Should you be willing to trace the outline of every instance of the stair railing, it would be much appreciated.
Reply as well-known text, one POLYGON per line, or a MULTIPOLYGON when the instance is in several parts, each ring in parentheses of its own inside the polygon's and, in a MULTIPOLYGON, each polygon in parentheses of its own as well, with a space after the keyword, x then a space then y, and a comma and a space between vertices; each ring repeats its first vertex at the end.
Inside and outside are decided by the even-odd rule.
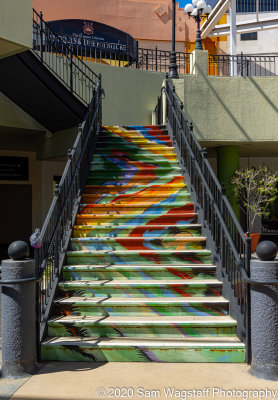
POLYGON ((229 294, 230 300, 233 304, 241 335, 246 345, 246 360, 250 363, 251 359, 250 336, 250 286, 248 282, 251 254, 251 239, 245 235, 239 222, 225 194, 225 190, 218 180, 206 156, 206 150, 201 147, 193 132, 193 125, 189 123, 183 110, 183 104, 178 97, 170 80, 166 79, 165 85, 159 98, 156 108, 157 122, 161 124, 167 121, 172 131, 174 140, 176 144, 187 182, 199 209, 204 225, 210 233, 215 258, 219 260, 222 278, 229 282, 229 294), (166 114, 163 118, 163 105, 166 101, 166 114))
POLYGON ((92 98, 94 89, 98 82, 98 76, 79 58, 75 55, 72 46, 68 46, 48 25, 43 19, 42 13, 38 14, 33 8, 33 52, 40 60, 44 65, 54 73, 55 77, 59 79, 81 102, 87 106, 90 102, 92 98))
POLYGON ((100 75, 96 86, 84 120, 79 127, 78 134, 72 149, 68 150, 68 160, 63 173, 60 183, 56 185, 54 197, 41 231, 38 243, 35 249, 35 258, 37 271, 39 280, 37 290, 38 339, 38 345, 44 336, 47 321, 54 297, 65 256, 81 197, 82 192, 86 182, 98 134, 100 132, 102 121, 102 100, 103 90, 101 84, 101 75, 100 75))

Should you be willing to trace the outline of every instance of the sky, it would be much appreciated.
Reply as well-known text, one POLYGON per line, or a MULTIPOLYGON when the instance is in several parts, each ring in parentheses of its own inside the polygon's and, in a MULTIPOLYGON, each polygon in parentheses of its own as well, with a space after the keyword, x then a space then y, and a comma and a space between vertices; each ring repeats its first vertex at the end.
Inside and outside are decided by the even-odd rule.
POLYGON ((178 4, 179 2, 179 7, 181 8, 186 7, 184 6, 188 3, 191 3, 191 0, 177 0, 178 4))
MULTIPOLYGON (((190 0, 176 0, 179 5, 180 8, 184 8, 186 4, 191 3, 193 2, 190 0)), ((211 5, 212 7, 213 8, 215 4, 216 4, 218 0, 207 0, 207 4, 211 5)))

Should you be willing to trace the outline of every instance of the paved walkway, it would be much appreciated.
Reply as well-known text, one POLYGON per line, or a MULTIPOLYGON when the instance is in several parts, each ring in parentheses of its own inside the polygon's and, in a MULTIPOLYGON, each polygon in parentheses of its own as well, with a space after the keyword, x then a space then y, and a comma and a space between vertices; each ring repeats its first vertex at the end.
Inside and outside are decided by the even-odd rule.
MULTIPOLYGON (((42 365, 39 373, 28 380, 15 392, 11 399, 16 400, 72 400, 129 399, 135 400, 140 399, 228 399, 278 399, 278 382, 268 381, 257 379, 248 374, 249 366, 242 364, 179 364, 139 363, 71 363, 53 362, 42 365)), ((0 400, 5 399, 1 395, 3 388, 0 379, 0 400)))

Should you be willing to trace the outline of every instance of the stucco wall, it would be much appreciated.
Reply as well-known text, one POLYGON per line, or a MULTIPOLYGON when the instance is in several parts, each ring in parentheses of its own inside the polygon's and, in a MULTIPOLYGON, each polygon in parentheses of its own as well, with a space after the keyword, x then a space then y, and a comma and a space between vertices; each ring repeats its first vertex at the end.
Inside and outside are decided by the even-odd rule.
MULTIPOLYGON (((67 19, 76 18, 97 21, 114 27, 130 34, 137 40, 143 39, 148 40, 171 41, 172 17, 172 0, 88 0, 46 0, 33 0, 33 7, 37 10, 43 10, 45 20, 67 19)), ((195 39, 196 31, 196 25, 193 19, 189 19, 184 13, 183 8, 179 8, 177 2, 176 9, 176 40, 179 41, 191 40, 195 39)))
POLYGON ((86 63, 97 74, 101 73, 103 86, 105 93, 105 97, 103 101, 103 125, 121 125, 144 124, 151 124, 151 114, 154 109, 157 102, 157 98, 160 94, 161 87, 165 74, 157 72, 150 72, 130 69, 118 67, 114 67, 88 62, 86 63))
POLYGON ((199 140, 210 142, 257 142, 268 141, 277 142, 278 110, 278 81, 277 77, 226 77, 208 76, 207 71, 207 52, 196 52, 196 75, 192 76, 183 76, 183 78, 175 81, 178 94, 184 102, 184 108, 189 120, 193 122, 195 134, 199 140))
POLYGON ((9 55, 13 54, 19 51, 22 51, 27 48, 32 47, 32 0, 0 0, 0 58, 9 55))

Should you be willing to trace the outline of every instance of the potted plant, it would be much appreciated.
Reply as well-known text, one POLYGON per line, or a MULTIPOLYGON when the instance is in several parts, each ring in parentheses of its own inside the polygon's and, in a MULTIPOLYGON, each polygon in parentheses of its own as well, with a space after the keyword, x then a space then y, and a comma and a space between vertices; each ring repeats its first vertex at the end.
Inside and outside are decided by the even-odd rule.
POLYGON ((258 168, 242 169, 236 171, 231 181, 234 186, 234 192, 240 201, 240 206, 246 215, 247 219, 247 229, 252 239, 251 246, 251 250, 255 251, 260 238, 260 233, 254 233, 253 229, 256 216, 263 217, 267 217, 270 212, 269 204, 275 200, 278 194, 277 185, 278 179, 277 172, 273 173, 265 166, 259 166, 258 168))

